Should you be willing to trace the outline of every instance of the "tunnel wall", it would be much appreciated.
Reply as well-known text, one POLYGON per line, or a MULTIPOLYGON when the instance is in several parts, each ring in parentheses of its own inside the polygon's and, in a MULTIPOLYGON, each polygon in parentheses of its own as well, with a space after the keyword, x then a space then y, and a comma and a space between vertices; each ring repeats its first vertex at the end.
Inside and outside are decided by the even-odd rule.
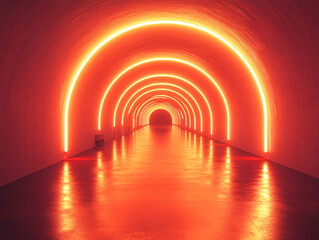
MULTIPOLYGON (((209 26, 220 33, 245 52, 261 79, 266 93, 270 115, 270 151, 269 156, 271 160, 319 178, 319 163, 316 150, 318 143, 318 125, 319 117, 317 92, 318 86, 318 22, 318 1, 176 1, 172 3, 168 1, 151 1, 141 3, 133 1, 56 1, 52 2, 34 1, 7 1, 0 2, 1 35, 0 42, 1 63, 0 68, 1 80, 0 95, 1 117, 1 155, 0 186, 55 163, 66 157, 63 153, 63 113, 66 94, 72 77, 83 59, 112 29, 117 29, 128 23, 146 19, 173 18, 177 15, 181 18, 209 26)), ((206 37, 198 35, 198 44, 187 48, 190 42, 166 43, 176 55, 180 54, 198 62, 213 73, 219 79, 231 102, 234 140, 230 144, 256 154, 262 155, 260 148, 262 144, 261 115, 260 104, 256 100, 258 96, 243 66, 234 64, 239 60, 228 58, 228 53, 224 53, 224 58, 215 58, 209 50, 209 46, 199 42, 206 37), (252 137, 248 139, 245 133, 251 129, 260 129, 252 137), (197 55, 193 55, 192 48, 197 49, 197 55), (238 71, 241 77, 235 82, 238 71), (225 59, 229 60, 229 64, 223 64, 225 59)), ((95 60, 101 62, 94 65, 82 76, 88 80, 79 84, 70 109, 71 135, 69 155, 78 153, 93 146, 96 127, 96 117, 92 118, 90 114, 96 115, 102 90, 97 93, 95 89, 105 89, 105 79, 96 80, 91 74, 97 67, 99 76, 114 76, 124 65, 129 63, 139 56, 151 54, 154 44, 135 52, 131 51, 127 58, 121 56, 130 48, 109 49, 109 56, 102 55, 95 60), (77 131, 85 127, 86 131, 77 131)), ((104 128, 106 139, 111 139, 112 128, 104 128)), ((105 105, 105 109, 112 109, 115 101, 108 101, 105 105)), ((105 126, 111 125, 111 118, 105 117, 105 126)), ((217 131, 217 139, 223 140, 222 132, 217 131)), ((122 39, 122 44, 129 44, 127 39, 122 39)), ((135 36, 135 44, 139 45, 139 39, 135 36)), ((203 83, 202 88, 209 88, 203 83)), ((162 51, 159 45, 158 54, 162 51)), ((175 37, 179 37, 178 31, 175 37)), ((152 34, 146 35, 151 38, 152 34)))

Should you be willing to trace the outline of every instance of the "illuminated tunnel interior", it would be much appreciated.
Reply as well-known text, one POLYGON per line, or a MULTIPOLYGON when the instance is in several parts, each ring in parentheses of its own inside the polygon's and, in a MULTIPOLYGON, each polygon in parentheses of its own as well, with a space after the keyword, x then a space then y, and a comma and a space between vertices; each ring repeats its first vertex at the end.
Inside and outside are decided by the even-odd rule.
POLYGON ((249 0, 230 1, 218 0, 138 1, 116 0, 33 2, 4 0, 0 2, 1 16, 1 59, 0 70, 1 142, 0 194, 2 231, 6 239, 22 239, 22 231, 11 231, 13 225, 22 230, 23 224, 18 219, 29 219, 36 215, 46 230, 36 230, 37 221, 26 225, 27 238, 40 239, 44 238, 109 239, 176 239, 248 239, 315 239, 319 232, 309 230, 319 225, 319 165, 317 147, 319 143, 318 78, 319 49, 318 44, 319 5, 317 1, 289 0, 285 1, 249 0), (99 226, 96 231, 88 228, 87 215, 92 215, 92 224, 99 226), (32 209, 34 215, 26 213, 25 209, 32 209))

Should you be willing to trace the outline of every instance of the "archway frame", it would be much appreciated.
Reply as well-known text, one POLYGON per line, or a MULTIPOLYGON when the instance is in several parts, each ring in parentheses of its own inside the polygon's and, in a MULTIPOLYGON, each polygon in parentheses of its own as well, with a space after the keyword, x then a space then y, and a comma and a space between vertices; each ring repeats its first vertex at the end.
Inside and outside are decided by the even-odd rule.
MULTIPOLYGON (((125 89, 118 101, 115 108, 113 118, 113 127, 117 126, 116 125, 116 123, 117 111, 122 99, 125 95, 131 88, 137 84, 147 80, 151 80, 154 78, 170 78, 178 80, 186 83, 193 87, 201 96, 204 100, 207 106, 210 116, 210 135, 214 134, 213 133, 213 117, 211 107, 206 97, 200 89, 194 84, 186 79, 175 75, 167 74, 156 74, 154 75, 150 75, 140 79, 131 84, 128 88, 125 89)), ((123 125, 123 117, 122 120, 121 124, 123 125)), ((101 115, 98 116, 101 117, 101 115)))
MULTIPOLYGON (((151 122, 150 124, 150 118, 153 113, 158 110, 164 110, 168 112, 167 110, 161 107, 157 107, 159 108, 152 109, 148 116, 149 117, 146 117, 147 120, 146 125, 149 124, 150 126, 151 122)), ((150 109, 157 106, 158 105, 164 104, 162 103, 156 103, 155 105, 147 107, 147 108, 143 110, 143 116, 144 114, 145 113, 150 109)), ((180 122, 179 124, 181 128, 182 125, 182 118, 180 118, 180 122)), ((180 114, 177 108, 173 107, 178 114, 180 114)), ((172 115, 170 114, 172 122, 172 125, 174 125, 172 117, 172 115)), ((179 115, 180 117, 182 116, 180 115, 179 115)))
MULTIPOLYGON (((188 106, 187 108, 187 104, 190 108, 192 112, 192 110, 190 104, 188 102, 184 103, 183 101, 178 98, 177 99, 182 103, 186 110, 187 111, 188 119, 189 128, 191 128, 191 116, 188 106)), ((141 106, 137 106, 134 111, 133 113, 133 117, 137 118, 137 112, 135 115, 136 110, 138 109, 140 111, 141 106)), ((160 96, 158 95, 153 95, 153 97, 160 96)), ((161 95, 163 95, 162 93, 161 95)), ((175 95, 174 97, 176 97, 175 95)), ((142 104, 143 106, 143 103, 142 104)))
MULTIPOLYGON (((131 96, 126 103, 123 110, 122 115, 121 122, 123 126, 124 122, 124 118, 126 111, 128 105, 135 96, 139 93, 145 89, 156 86, 163 87, 167 87, 167 86, 179 89, 181 91, 184 93, 186 93, 186 96, 189 96, 195 104, 199 112, 200 116, 200 131, 203 132, 203 117, 201 108, 193 95, 186 90, 182 88, 177 85, 169 83, 163 82, 159 82, 161 83, 155 83, 147 85, 141 88, 135 92, 131 96)), ((143 94, 139 96, 138 96, 135 101, 131 104, 131 106, 128 111, 128 113, 130 113, 132 108, 137 100, 140 99, 140 96, 144 96, 143 94)), ((195 131, 197 127, 196 124, 196 119, 194 119, 194 123, 195 129, 195 131)), ((183 99, 186 99, 184 95, 183 94, 179 93, 180 94, 182 94, 180 96, 183 96, 183 99)), ((175 93, 177 92, 175 91, 170 91, 175 93)))
POLYGON ((268 152, 269 146, 268 147, 269 135, 268 131, 269 127, 269 122, 268 120, 269 116, 267 103, 263 88, 259 79, 257 75, 252 67, 248 61, 240 51, 228 41, 226 39, 214 32, 209 29, 196 24, 184 21, 174 20, 158 20, 154 21, 147 21, 132 25, 121 30, 116 32, 108 37, 95 47, 83 61, 80 66, 77 70, 73 78, 69 87, 65 102, 63 123, 64 129, 63 139, 64 141, 64 151, 67 152, 68 150, 68 117, 70 101, 75 84, 79 76, 86 65, 96 52, 102 48, 106 44, 117 37, 125 33, 130 31, 144 26, 157 25, 178 25, 187 27, 195 29, 201 31, 205 32, 215 38, 216 38, 226 45, 236 53, 247 67, 253 77, 258 89, 262 102, 263 106, 264 118, 264 152, 268 152))
POLYGON ((183 110, 180 112, 184 113, 182 115, 186 122, 185 124, 186 126, 188 122, 191 117, 188 109, 186 105, 179 99, 175 97, 170 96, 161 94, 162 95, 156 95, 146 100, 134 109, 132 116, 133 124, 132 122, 132 127, 134 130, 135 126, 135 120, 141 111, 141 110, 146 104, 147 103, 152 100, 156 100, 167 101, 171 100, 178 104, 180 109, 183 110), (185 110, 186 108, 186 112, 185 110))
MULTIPOLYGON (((161 106, 153 110, 155 111, 156 110, 162 109, 165 110, 169 112, 172 118, 172 124, 177 125, 177 126, 182 124, 182 118, 179 112, 178 113, 178 109, 172 106, 168 105, 164 103, 153 102, 146 106, 143 110, 143 112, 148 109, 158 105, 161 106), (177 118, 179 121, 179 122, 175 120, 176 123, 175 124, 173 120, 174 118, 173 111, 177 112, 176 113, 177 118)), ((144 124, 142 127, 145 126, 144 124)))
MULTIPOLYGON (((166 88, 160 87, 162 88, 157 88, 149 90, 143 93, 136 98, 132 103, 128 111, 128 115, 131 111, 131 110, 135 104, 140 98, 149 93, 157 91, 164 91, 171 92, 178 95, 180 97, 189 105, 191 110, 193 114, 193 120, 194 118, 193 125, 195 132, 197 128, 197 123, 195 111, 191 103, 180 93, 174 90, 166 88)), ((123 109, 123 114, 125 114, 125 112, 123 109)), ((199 111, 200 108, 198 104, 199 109, 197 110, 199 111)), ((127 104, 129 103, 128 101, 127 104)))

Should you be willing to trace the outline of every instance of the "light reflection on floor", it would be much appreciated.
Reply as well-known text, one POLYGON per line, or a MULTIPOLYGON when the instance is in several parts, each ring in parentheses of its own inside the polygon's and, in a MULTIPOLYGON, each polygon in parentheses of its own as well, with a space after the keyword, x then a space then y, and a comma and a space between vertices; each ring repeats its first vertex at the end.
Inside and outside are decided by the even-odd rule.
POLYGON ((13 239, 233 239, 312 239, 317 234, 319 206, 318 180, 283 167, 224 144, 176 127, 160 126, 153 126, 144 128, 131 134, 106 143, 103 148, 90 150, 14 183, 1 188, 1 232, 13 239), (17 231, 10 231, 13 225, 17 231))

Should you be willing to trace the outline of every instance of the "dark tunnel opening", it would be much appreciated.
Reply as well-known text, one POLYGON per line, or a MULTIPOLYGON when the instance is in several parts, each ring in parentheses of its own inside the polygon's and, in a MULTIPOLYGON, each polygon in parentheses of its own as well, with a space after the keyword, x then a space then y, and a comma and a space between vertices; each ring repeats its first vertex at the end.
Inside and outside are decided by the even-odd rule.
POLYGON ((172 118, 169 112, 165 110, 161 109, 157 109, 159 110, 156 110, 150 115, 149 122, 150 125, 164 125, 162 124, 171 125, 172 123, 172 118))

